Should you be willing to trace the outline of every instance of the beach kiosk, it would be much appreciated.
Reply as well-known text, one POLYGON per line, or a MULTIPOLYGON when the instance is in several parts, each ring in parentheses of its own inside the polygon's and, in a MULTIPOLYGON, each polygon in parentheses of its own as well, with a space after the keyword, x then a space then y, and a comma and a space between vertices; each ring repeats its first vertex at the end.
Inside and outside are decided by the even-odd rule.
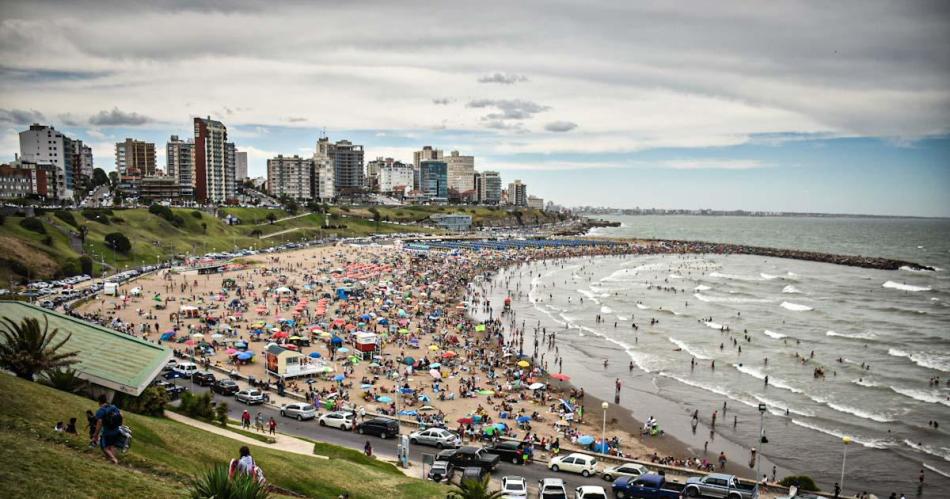
POLYGON ((377 353, 379 349, 379 338, 377 334, 369 332, 357 332, 355 339, 355 347, 357 351, 361 352, 362 357, 365 359, 377 353))
POLYGON ((270 344, 265 351, 265 368, 268 373, 283 378, 289 378, 301 376, 315 375, 326 371, 325 367, 320 363, 314 359, 307 357, 296 351, 288 349, 276 344, 270 344))

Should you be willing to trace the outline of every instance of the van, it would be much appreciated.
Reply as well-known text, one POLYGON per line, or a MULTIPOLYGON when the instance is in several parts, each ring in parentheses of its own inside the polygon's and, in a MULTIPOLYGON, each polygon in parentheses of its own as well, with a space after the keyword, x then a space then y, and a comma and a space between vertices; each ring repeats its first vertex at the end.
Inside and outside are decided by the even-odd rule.
POLYGON ((116 296, 118 289, 118 284, 113 282, 106 282, 103 287, 103 294, 110 296, 116 296))
POLYGON ((189 379, 198 371, 198 367, 196 364, 189 362, 180 362, 172 369, 180 374, 184 378, 189 379))

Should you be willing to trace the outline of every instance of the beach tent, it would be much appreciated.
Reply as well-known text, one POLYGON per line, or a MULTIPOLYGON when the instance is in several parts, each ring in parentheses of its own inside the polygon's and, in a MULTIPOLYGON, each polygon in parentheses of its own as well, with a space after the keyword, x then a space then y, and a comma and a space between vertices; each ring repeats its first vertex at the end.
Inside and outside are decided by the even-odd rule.
POLYGON ((593 436, 587 435, 583 435, 579 437, 578 436, 577 442, 579 445, 586 446, 593 444, 595 442, 595 438, 593 436))

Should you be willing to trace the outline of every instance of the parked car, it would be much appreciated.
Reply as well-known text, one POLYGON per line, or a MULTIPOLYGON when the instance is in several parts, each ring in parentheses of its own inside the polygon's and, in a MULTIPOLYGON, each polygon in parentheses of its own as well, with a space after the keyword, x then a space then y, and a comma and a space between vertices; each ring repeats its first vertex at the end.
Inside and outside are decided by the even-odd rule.
POLYGON ((440 449, 447 448, 458 448, 461 444, 461 440, 456 434, 448 430, 441 428, 431 428, 413 432, 409 436, 411 444, 429 445, 434 446, 440 449))
POLYGON ((177 385, 173 383, 163 380, 156 380, 153 384, 153 386, 163 388, 168 396, 169 400, 174 400, 178 398, 182 392, 187 391, 186 387, 177 385))
POLYGON ((500 460, 498 455, 492 454, 484 449, 466 446, 455 449, 447 449, 442 451, 437 454, 437 459, 442 460, 446 460, 458 468, 462 468, 476 466, 490 471, 495 468, 500 460))
POLYGON ((264 394, 260 390, 254 389, 247 389, 239 391, 235 395, 235 400, 242 402, 249 405, 258 404, 263 404, 264 400, 264 394))
POLYGON ((625 476, 617 478, 612 485, 614 496, 618 499, 677 499, 681 497, 685 484, 667 481, 664 475, 650 472, 637 477, 625 476))
POLYGON ((539 499, 567 499, 567 493, 564 481, 562 479, 554 478, 544 478, 539 481, 538 490, 539 488, 539 499))
POLYGON ((375 418, 363 422, 357 425, 357 431, 361 434, 375 435, 383 439, 397 436, 399 431, 398 423, 395 420, 382 418, 375 418))
POLYGON ((240 388, 236 382, 232 380, 228 379, 223 379, 215 382, 211 387, 211 391, 218 394, 226 396, 233 395, 238 392, 240 388))
POLYGON ((602 486, 585 485, 576 488, 575 491, 574 499, 607 499, 607 493, 602 486))
POLYGON ((462 473, 459 482, 470 481, 480 482, 485 480, 490 474, 489 470, 486 469, 479 466, 471 466, 462 468, 462 473))
POLYGON ((436 482, 446 481, 450 480, 454 470, 454 467, 447 461, 442 461, 440 460, 433 463, 427 475, 427 478, 436 482))
POLYGON ((352 429, 354 424, 354 416, 352 412, 334 411, 320 416, 318 421, 320 426, 328 426, 348 431, 352 429))
POLYGON ((190 379, 194 373, 198 371, 198 367, 195 363, 189 362, 179 362, 173 369, 173 371, 179 373, 179 377, 185 379, 190 379))
POLYGON ((605 469, 602 474, 604 480, 613 482, 612 481, 616 478, 623 476, 632 477, 637 477, 649 473, 649 470, 645 466, 632 463, 623 463, 605 469))
POLYGON ((282 405, 280 411, 281 416, 295 418, 301 421, 306 420, 315 419, 317 411, 316 407, 310 404, 299 402, 282 405))
POLYGON ((499 441, 499 442, 486 446, 485 449, 490 453, 498 455, 502 461, 510 462, 514 464, 524 464, 523 455, 524 451, 520 442, 514 441, 499 441))
POLYGON ((582 476, 587 477, 597 472, 596 467, 598 461, 594 457, 579 453, 572 453, 565 456, 558 456, 554 457, 549 461, 548 468, 555 472, 564 471, 581 474, 582 476))
POLYGON ((216 379, 215 375, 208 371, 196 371, 192 376, 192 381, 196 384, 200 386, 211 386, 215 383, 216 379))
POLYGON ((719 497, 727 499, 756 499, 758 496, 758 486, 755 484, 743 484, 735 475, 719 474, 712 474, 702 477, 693 477, 688 479, 683 492, 687 497, 697 497, 704 496, 719 497))
POLYGON ((502 488, 501 486, 502 499, 528 499, 528 490, 525 478, 520 476, 506 476, 502 478, 502 488))

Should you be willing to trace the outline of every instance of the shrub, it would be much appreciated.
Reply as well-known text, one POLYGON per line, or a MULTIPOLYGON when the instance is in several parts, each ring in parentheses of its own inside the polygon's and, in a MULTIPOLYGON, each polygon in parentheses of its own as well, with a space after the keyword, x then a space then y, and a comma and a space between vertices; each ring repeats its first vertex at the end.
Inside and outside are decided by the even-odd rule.
POLYGON ((83 217, 91 221, 97 222, 105 225, 109 225, 110 223, 108 215, 112 214, 112 209, 84 209, 81 213, 83 217))
POLYGON ((77 275, 81 273, 81 266, 77 258, 66 258, 60 265, 55 274, 55 276, 59 278, 73 276, 77 275))
POLYGON ((116 394, 117 401, 115 402, 117 406, 124 410, 144 415, 156 417, 164 415, 165 406, 169 400, 165 388, 152 386, 147 388, 137 397, 131 395, 120 393, 116 394))
POLYGON ((227 426, 228 418, 228 404, 225 402, 221 402, 216 405, 214 409, 215 415, 215 420, 222 426, 227 426))
POLYGON ((123 218, 119 217, 112 217, 111 220, 114 223, 118 224, 122 224, 126 221, 123 218))
POLYGON ((803 490, 816 491, 820 490, 812 478, 806 475, 801 475, 797 476, 788 476, 783 478, 779 483, 781 486, 789 487, 794 485, 803 490))
POLYGON ((197 219, 201 219, 202 217, 202 212, 198 210, 193 210, 191 213, 192 216, 197 219))
POLYGON ((81 267, 81 273, 91 276, 93 273, 93 262, 92 258, 86 255, 82 255, 79 259, 80 269, 81 267))
POLYGON ((228 466, 222 464, 216 466, 193 478, 190 485, 189 496, 193 499, 266 499, 270 497, 269 487, 264 483, 258 482, 255 478, 247 475, 239 474, 230 480, 228 466))
POLYGON ((190 417, 198 419, 210 420, 216 417, 210 392, 206 392, 196 395, 189 392, 183 392, 180 401, 179 410, 184 414, 190 417))
POLYGON ((43 238, 42 243, 47 246, 52 246, 53 244, 53 238, 48 235, 43 238))
POLYGON ((9 258, 0 258, 0 267, 6 268, 10 270, 17 275, 23 276, 27 276, 29 274, 29 270, 22 261, 9 258))
POLYGON ((107 234, 104 238, 107 247, 123 254, 127 254, 131 249, 131 244, 127 237, 121 233, 116 232, 107 234))
POLYGON ((86 381, 79 378, 76 370, 69 367, 48 370, 43 373, 39 380, 40 383, 49 386, 58 390, 70 393, 79 393, 86 385, 86 381))
POLYGON ((5 222, 6 214, 2 213, 0 213, 0 225, 3 225, 5 222))
POLYGON ((64 222, 78 229, 78 224, 75 218, 71 212, 66 210, 57 210, 54 212, 54 216, 55 216, 64 222))
POLYGON ((149 213, 153 214, 162 218, 176 227, 180 227, 184 225, 185 221, 182 217, 176 214, 169 208, 159 204, 155 203, 150 205, 148 209, 149 213))
POLYGON ((46 234, 46 229, 42 222, 38 219, 34 217, 27 217, 20 221, 20 226, 28 230, 41 234, 46 234))

